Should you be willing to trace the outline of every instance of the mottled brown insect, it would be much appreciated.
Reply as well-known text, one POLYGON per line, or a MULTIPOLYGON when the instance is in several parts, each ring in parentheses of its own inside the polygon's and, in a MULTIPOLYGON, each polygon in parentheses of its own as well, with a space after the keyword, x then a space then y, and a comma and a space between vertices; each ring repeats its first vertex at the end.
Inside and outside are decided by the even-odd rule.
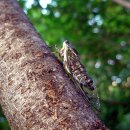
POLYGON ((99 109, 99 105, 100 105, 99 101, 99 97, 97 95, 96 86, 94 86, 92 78, 89 76, 84 66, 81 64, 80 59, 78 55, 78 53, 74 47, 69 43, 70 42, 66 40, 66 41, 63 42, 63 47, 59 51, 59 55, 62 57, 64 66, 68 73, 69 73, 73 80, 76 85, 80 90, 82 92, 83 96, 87 98, 87 101, 91 102, 95 107, 99 109))

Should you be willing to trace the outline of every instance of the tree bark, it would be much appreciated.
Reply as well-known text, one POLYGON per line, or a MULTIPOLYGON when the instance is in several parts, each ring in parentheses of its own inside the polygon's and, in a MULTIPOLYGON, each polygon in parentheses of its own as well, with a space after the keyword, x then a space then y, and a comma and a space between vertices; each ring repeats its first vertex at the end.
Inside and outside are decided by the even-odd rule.
POLYGON ((114 2, 128 9, 130 9, 130 2, 129 2, 126 0, 113 0, 114 2))
POLYGON ((36 32, 15 0, 0 0, 0 100, 3 111, 8 120, 12 130, 86 130, 107 129, 91 109, 85 102, 82 97, 76 90, 74 84, 70 80, 66 74, 61 63, 57 59, 42 40, 36 32))

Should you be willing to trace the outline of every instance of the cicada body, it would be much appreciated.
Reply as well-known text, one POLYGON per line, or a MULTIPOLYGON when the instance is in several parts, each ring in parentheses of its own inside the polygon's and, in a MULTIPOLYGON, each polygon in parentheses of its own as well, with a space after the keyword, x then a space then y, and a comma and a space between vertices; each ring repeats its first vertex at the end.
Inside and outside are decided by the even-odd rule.
POLYGON ((60 56, 62 57, 64 66, 67 71, 71 76, 74 82, 78 87, 82 93, 87 99, 87 101, 88 101, 97 108, 99 109, 99 104, 100 106, 98 95, 97 97, 97 92, 95 92, 96 90, 96 86, 94 86, 92 78, 89 76, 84 66, 81 64, 80 59, 78 55, 78 53, 74 47, 67 41, 67 40, 63 42, 63 46, 59 52, 60 56))

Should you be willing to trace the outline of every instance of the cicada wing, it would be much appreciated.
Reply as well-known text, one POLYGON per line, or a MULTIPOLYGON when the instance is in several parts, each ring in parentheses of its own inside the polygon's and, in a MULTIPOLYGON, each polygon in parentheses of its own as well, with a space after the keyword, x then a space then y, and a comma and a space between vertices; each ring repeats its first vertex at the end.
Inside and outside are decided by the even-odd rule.
POLYGON ((96 91, 98 90, 89 91, 91 90, 87 89, 86 91, 86 88, 81 86, 77 81, 72 78, 72 80, 74 83, 79 93, 83 96, 84 100, 92 106, 92 108, 93 108, 97 111, 99 112, 100 110, 100 103, 98 95, 96 91))
POLYGON ((76 80, 72 79, 72 80, 76 87, 78 91, 83 97, 85 100, 85 101, 89 102, 90 100, 88 96, 80 85, 76 80))
POLYGON ((90 106, 96 110, 96 111, 100 111, 100 107, 98 106, 100 106, 99 99, 98 97, 98 100, 94 93, 92 93, 88 88, 88 91, 85 90, 85 87, 82 87, 76 80, 72 79, 72 80, 74 83, 78 91, 83 97, 86 102, 90 104, 90 106))
POLYGON ((100 111, 100 102, 97 90, 97 88, 96 88, 92 91, 87 88, 88 87, 83 87, 83 89, 85 93, 89 99, 90 104, 97 110, 100 111))

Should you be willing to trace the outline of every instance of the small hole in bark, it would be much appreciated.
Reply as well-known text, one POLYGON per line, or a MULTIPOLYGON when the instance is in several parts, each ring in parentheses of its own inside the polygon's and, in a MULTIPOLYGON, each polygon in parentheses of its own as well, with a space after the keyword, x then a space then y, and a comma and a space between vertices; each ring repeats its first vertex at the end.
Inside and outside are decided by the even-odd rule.
POLYGON ((52 70, 49 70, 48 73, 52 73, 52 70))

